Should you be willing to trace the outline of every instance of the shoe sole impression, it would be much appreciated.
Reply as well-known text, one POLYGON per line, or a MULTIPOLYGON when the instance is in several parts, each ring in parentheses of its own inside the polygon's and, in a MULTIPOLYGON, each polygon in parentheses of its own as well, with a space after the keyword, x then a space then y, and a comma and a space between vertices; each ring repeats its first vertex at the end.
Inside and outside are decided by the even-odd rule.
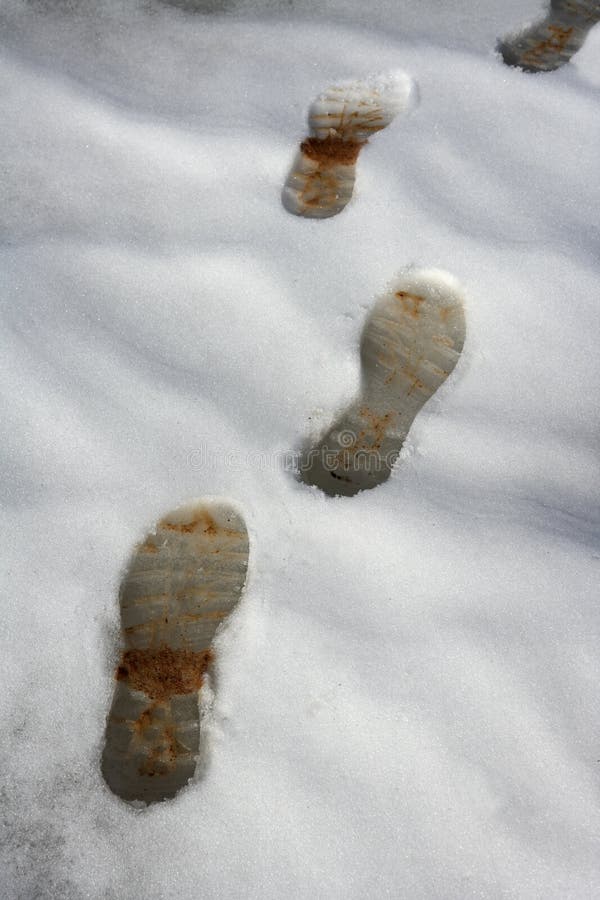
POLYGON ((344 82, 325 91, 310 107, 308 119, 310 135, 302 143, 286 180, 282 195, 283 206, 291 213, 308 218, 327 218, 335 215, 343 209, 352 197, 355 180, 357 157, 371 135, 387 127, 399 112, 408 108, 414 95, 412 80, 402 72, 361 81, 344 82))
POLYGON ((517 34, 503 39, 498 44, 498 49, 505 63, 510 66, 520 68, 527 72, 538 72, 553 71, 566 64, 581 47, 591 27, 600 20, 600 0, 552 0, 548 13, 545 19, 517 34))
POLYGON ((197 502, 180 508, 166 515, 134 551, 121 584, 119 595, 123 641, 122 656, 115 673, 116 685, 108 718, 101 768, 109 788, 123 800, 151 803, 174 797, 195 773, 200 744, 199 691, 215 655, 211 644, 220 625, 238 604, 245 584, 249 553, 248 532, 239 514, 227 504, 197 502))
POLYGON ((387 480, 416 415, 452 372, 462 351, 466 330, 462 292, 453 277, 437 270, 410 270, 392 284, 387 292, 377 300, 364 328, 361 343, 362 381, 360 395, 329 429, 315 446, 303 450, 300 456, 299 477, 305 484, 317 486, 330 496, 352 496, 363 490, 373 488, 387 480))

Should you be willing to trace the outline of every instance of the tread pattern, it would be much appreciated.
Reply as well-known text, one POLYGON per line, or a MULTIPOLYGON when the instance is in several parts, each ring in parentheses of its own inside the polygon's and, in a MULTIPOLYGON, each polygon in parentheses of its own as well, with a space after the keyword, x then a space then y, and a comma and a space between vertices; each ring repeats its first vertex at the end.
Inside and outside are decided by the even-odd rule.
POLYGON ((245 582, 249 551, 247 530, 237 511, 227 505, 198 503, 170 512, 134 551, 121 585, 120 600, 123 641, 122 656, 115 674, 116 686, 107 724, 101 770, 110 789, 124 800, 149 803, 173 797, 195 773, 200 735, 198 692, 215 655, 211 644, 219 626, 238 604, 245 582))
POLYGON ((507 65, 520 68, 528 72, 538 72, 553 71, 565 65, 582 46, 591 27, 600 20, 600 0, 552 0, 548 13, 546 18, 517 34, 503 39, 498 43, 498 49, 507 65))
POLYGON ((361 345, 362 383, 360 395, 327 431, 316 445, 303 451, 299 471, 301 481, 321 488, 326 494, 350 496, 383 483, 388 477, 416 415, 452 372, 462 351, 466 331, 462 293, 452 276, 434 270, 417 270, 395 281, 390 288, 377 302, 364 328, 361 345))
POLYGON ((282 195, 283 206, 291 213, 308 218, 325 218, 333 216, 342 211, 352 197, 356 174, 356 162, 361 150, 373 134, 387 127, 407 104, 411 93, 411 85, 409 79, 391 76, 386 79, 349 82, 330 87, 312 105, 309 112, 309 136, 302 142, 286 181, 282 195))

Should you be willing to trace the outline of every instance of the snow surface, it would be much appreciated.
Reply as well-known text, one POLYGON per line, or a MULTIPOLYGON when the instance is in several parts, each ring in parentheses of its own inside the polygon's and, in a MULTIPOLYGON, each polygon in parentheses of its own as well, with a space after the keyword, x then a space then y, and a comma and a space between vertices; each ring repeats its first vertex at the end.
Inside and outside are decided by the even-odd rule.
POLYGON ((4 1, 0 10, 2 158, 0 233, 4 594, 3 602, 0 877, 3 898, 416 898, 597 898, 600 894, 600 680, 598 407, 600 299, 600 27, 565 70, 532 76, 502 66, 494 50, 496 38, 541 14, 534 0, 376 0, 212 3, 226 12, 212 15, 161 3, 4 1), (117 590, 131 548, 163 513, 194 497, 217 495, 240 504, 251 535, 250 575, 243 604, 220 638, 218 684, 203 694, 210 759, 207 771, 173 800, 138 812, 110 794, 98 765, 119 637, 117 590), (326 426, 358 389, 358 339, 367 310, 395 273, 410 264, 445 269, 461 282, 467 297, 467 343, 458 367, 415 422, 392 480, 348 500, 329 498, 296 482, 283 461, 326 426), (358 160, 355 198, 334 220, 303 220, 285 213, 280 190, 305 129, 308 105, 328 84, 399 68, 416 78, 421 102, 374 138, 358 160))

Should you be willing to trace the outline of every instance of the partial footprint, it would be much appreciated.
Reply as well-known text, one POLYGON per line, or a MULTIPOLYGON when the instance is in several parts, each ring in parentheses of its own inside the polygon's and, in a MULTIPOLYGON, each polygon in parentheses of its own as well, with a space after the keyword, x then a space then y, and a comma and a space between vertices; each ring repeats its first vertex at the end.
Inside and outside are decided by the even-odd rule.
POLYGON ((317 486, 327 494, 351 496, 362 490, 374 487, 387 480, 409 430, 418 412, 453 370, 461 353, 465 337, 465 323, 462 292, 452 276, 437 270, 409 270, 404 276, 396 280, 375 305, 364 328, 361 344, 362 381, 360 396, 326 433, 316 446, 302 452, 299 470, 300 478, 307 484, 317 486))
POLYGON ((285 184, 282 195, 283 205, 289 212, 306 217, 323 218, 337 214, 346 206, 352 196, 355 179, 355 166, 359 153, 372 134, 385 128, 401 110, 407 109, 414 94, 414 82, 402 72, 363 81, 345 82, 328 89, 314 102, 309 111, 309 136, 301 145, 285 184))
POLYGON ((117 669, 115 692, 107 723, 101 770, 110 789, 124 800, 154 802, 173 797, 194 774, 199 750, 199 691, 214 654, 211 645, 217 629, 238 603, 245 583, 249 551, 247 530, 237 511, 222 503, 194 503, 169 513, 134 551, 120 589, 123 654, 117 669))
POLYGON ((499 42, 498 49, 507 65, 520 68, 528 72, 554 71, 569 61, 574 53, 580 49, 591 27, 600 20, 600 0, 551 0, 550 8, 545 19, 538 23, 515 35, 505 38, 499 42))

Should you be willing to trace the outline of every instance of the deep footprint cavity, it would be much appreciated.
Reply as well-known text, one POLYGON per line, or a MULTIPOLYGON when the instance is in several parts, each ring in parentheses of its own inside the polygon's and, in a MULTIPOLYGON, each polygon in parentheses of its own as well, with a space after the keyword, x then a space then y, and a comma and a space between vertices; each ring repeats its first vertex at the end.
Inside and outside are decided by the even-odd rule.
POLYGON ((360 395, 329 429, 316 445, 302 451, 298 476, 307 484, 317 486, 327 494, 349 496, 378 485, 387 480, 409 430, 418 412, 451 373, 459 358, 465 339, 465 322, 462 292, 452 275, 436 270, 411 270, 393 283, 385 294, 378 299, 364 327, 361 343, 362 382, 360 395))
POLYGON ((402 72, 363 81, 344 82, 325 91, 310 107, 308 121, 310 135, 302 142, 286 181, 282 195, 283 206, 291 213, 310 218, 327 218, 339 213, 351 199, 355 180, 356 159, 371 135, 389 125, 398 113, 409 106, 415 94, 413 81, 402 72))
POLYGON ((121 659, 115 674, 116 684, 107 724, 101 771, 110 789, 123 800, 151 803, 173 797, 194 774, 200 747, 199 689, 215 655, 211 645, 218 627, 237 605, 245 583, 249 551, 247 530, 239 514, 230 505, 215 503, 193 503, 169 513, 134 551, 119 590, 123 642, 121 659))
POLYGON ((600 0, 551 0, 550 8, 545 19, 514 35, 503 39, 498 44, 498 49, 507 65, 520 68, 528 72, 554 71, 569 61, 575 52, 581 48, 591 27, 600 20, 600 0))

